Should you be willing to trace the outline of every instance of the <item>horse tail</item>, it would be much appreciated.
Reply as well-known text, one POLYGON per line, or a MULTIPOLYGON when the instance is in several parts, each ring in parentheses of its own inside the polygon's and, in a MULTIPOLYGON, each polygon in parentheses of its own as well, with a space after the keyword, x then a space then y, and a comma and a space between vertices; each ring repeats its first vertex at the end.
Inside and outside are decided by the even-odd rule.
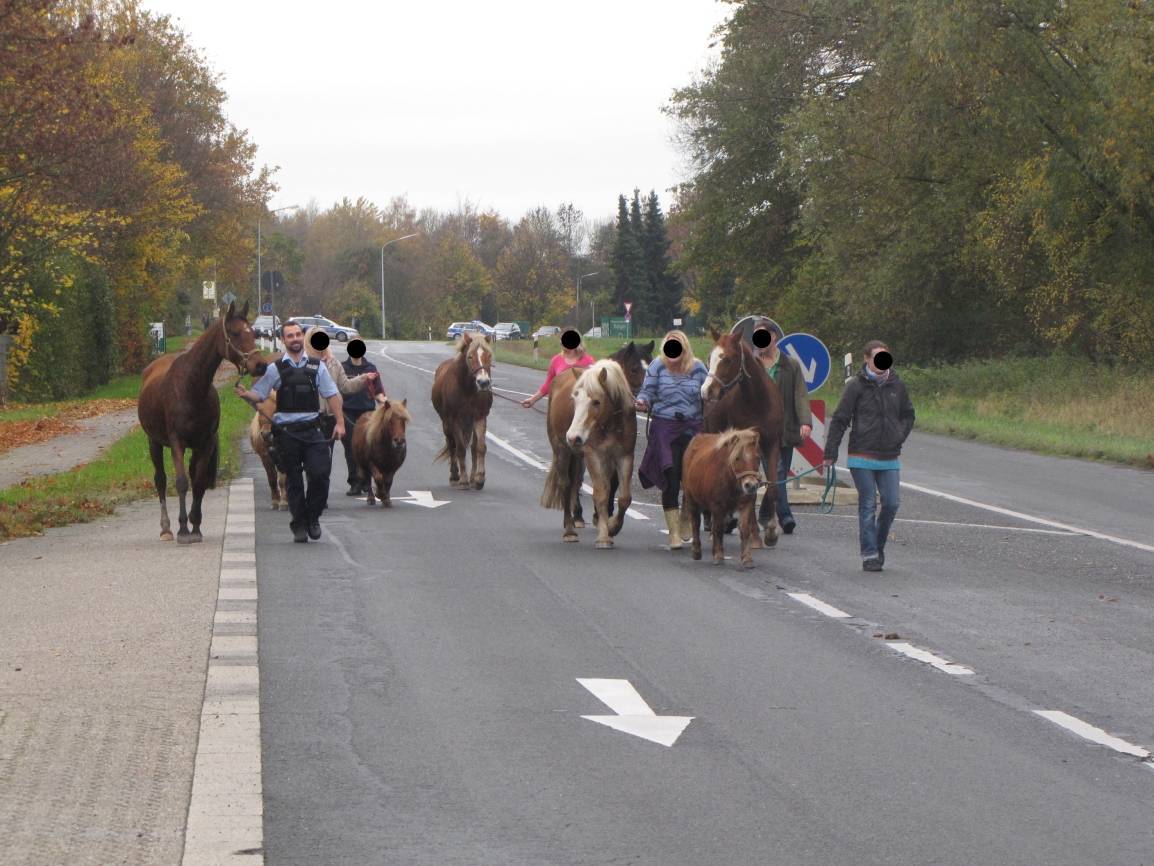
POLYGON ((448 460, 450 456, 450 448, 447 439, 446 442, 434 457, 434 462, 448 460))
POLYGON ((575 457, 571 454, 563 451, 559 453, 555 452, 554 457, 546 478, 540 501, 540 505, 545 508, 563 510, 565 506, 570 462, 575 457))
POLYGON ((205 465, 205 480, 207 489, 215 489, 216 485, 219 463, 219 441, 214 437, 212 441, 212 445, 211 450, 207 457, 205 465))

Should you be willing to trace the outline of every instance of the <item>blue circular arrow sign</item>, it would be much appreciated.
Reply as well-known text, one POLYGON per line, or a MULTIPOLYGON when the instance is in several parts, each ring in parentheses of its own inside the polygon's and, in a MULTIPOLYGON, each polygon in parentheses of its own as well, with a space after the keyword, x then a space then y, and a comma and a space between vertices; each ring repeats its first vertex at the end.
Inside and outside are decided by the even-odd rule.
POLYGON ((779 350, 794 358, 800 364, 808 392, 812 393, 821 387, 828 379, 831 369, 831 361, 828 349, 818 338, 806 333, 795 333, 784 337, 778 343, 779 350))

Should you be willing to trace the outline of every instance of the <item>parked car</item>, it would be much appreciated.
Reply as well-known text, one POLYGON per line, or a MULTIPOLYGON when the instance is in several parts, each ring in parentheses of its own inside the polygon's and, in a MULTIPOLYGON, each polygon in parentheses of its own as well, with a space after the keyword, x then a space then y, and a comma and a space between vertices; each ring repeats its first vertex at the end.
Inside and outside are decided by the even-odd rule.
POLYGON ((481 333, 492 338, 495 337, 495 329, 479 320, 474 320, 466 322, 455 322, 450 325, 446 332, 447 338, 454 339, 462 334, 466 332, 473 333, 481 333))
POLYGON ((584 337, 589 338, 602 338, 602 327, 596 326, 585 332, 584 337))
POLYGON ((351 339, 360 337, 358 330, 349 326, 339 324, 319 314, 312 316, 296 316, 291 320, 298 323, 307 331, 313 328, 322 328, 330 337, 342 342, 346 342, 351 339))
POLYGON ((536 332, 534 332, 532 336, 536 338, 543 337, 559 336, 563 330, 557 326, 545 325, 547 326, 540 326, 536 332))
POLYGON ((515 339, 516 340, 523 339, 523 335, 518 324, 514 322, 498 322, 494 327, 496 339, 501 340, 515 339))
POLYGON ((275 317, 271 315, 259 315, 254 321, 252 327, 255 335, 259 337, 267 337, 271 338, 274 334, 279 335, 280 328, 282 323, 279 317, 275 317))

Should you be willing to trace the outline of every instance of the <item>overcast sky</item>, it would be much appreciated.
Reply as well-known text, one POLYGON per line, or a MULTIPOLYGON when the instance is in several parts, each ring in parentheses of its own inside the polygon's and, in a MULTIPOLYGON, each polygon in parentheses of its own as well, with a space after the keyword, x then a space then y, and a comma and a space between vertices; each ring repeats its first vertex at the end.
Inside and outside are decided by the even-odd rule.
POLYGON ((407 195, 412 206, 452 210, 465 199, 515 220, 532 207, 572 201, 594 220, 614 215, 617 194, 657 189, 667 210, 670 198, 665 190, 688 177, 686 163, 673 144, 674 124, 660 111, 674 89, 689 83, 714 54, 711 32, 727 16, 728 6, 715 0, 517 0, 414 2, 330 0, 305 4, 252 0, 144 0, 147 8, 173 16, 224 79, 230 119, 259 145, 259 162, 280 167, 272 207, 316 201, 322 209, 343 197, 363 196, 383 207, 394 195, 407 195))

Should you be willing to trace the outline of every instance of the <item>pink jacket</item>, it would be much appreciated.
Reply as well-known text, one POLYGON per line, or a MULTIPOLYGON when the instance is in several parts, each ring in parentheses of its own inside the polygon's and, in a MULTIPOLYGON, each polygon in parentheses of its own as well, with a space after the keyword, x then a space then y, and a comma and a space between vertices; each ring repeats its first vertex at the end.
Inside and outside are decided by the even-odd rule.
POLYGON ((552 382, 557 375, 573 367, 583 368, 591 366, 596 360, 586 352, 575 362, 571 364, 565 360, 564 353, 559 353, 552 358, 545 381, 537 393, 541 396, 547 396, 552 382))

